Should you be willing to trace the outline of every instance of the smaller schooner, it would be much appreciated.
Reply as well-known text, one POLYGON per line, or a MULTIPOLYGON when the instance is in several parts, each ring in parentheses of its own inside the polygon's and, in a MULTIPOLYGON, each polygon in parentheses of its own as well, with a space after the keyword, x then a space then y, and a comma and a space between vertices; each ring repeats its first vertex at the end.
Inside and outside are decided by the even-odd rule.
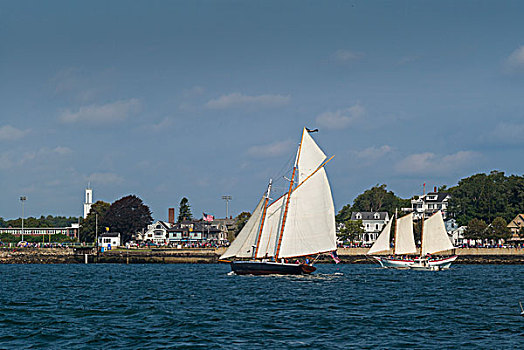
POLYGON ((453 250, 454 248, 446 232, 441 211, 438 211, 428 219, 423 221, 422 236, 422 242, 419 257, 413 257, 417 252, 413 231, 413 214, 411 213, 400 218, 396 218, 396 223, 394 244, 392 256, 380 256, 380 254, 387 254, 391 252, 390 247, 390 232, 393 219, 388 223, 367 253, 380 263, 383 268, 409 269, 426 270, 439 270, 449 268, 452 262, 458 259, 456 255, 443 258, 434 257, 432 254, 453 250))
POLYGON ((260 200, 246 224, 224 254, 220 257, 220 261, 230 262, 232 271, 238 274, 266 275, 273 274, 309 274, 317 270, 312 264, 313 256, 336 251, 336 243, 334 206, 330 186, 324 167, 329 160, 309 134, 309 130, 304 128, 293 168, 288 192, 270 204, 271 180, 264 195, 260 200))

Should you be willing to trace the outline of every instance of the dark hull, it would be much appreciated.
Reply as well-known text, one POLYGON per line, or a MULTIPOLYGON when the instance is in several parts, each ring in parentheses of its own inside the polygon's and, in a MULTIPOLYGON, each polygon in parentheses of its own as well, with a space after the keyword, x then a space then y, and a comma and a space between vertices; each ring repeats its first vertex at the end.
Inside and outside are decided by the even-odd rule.
POLYGON ((299 264, 295 264, 271 262, 245 261, 236 261, 231 263, 232 271, 239 275, 271 275, 275 274, 280 275, 296 275, 309 274, 315 271, 317 269, 311 265, 299 264))

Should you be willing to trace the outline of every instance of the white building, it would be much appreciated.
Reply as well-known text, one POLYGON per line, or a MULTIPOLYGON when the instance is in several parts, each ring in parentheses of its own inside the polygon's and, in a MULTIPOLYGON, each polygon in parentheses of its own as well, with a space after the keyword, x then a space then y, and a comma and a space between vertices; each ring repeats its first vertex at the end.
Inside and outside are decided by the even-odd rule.
POLYGON ((441 209, 444 220, 446 219, 447 215, 448 202, 451 197, 449 193, 439 192, 430 192, 419 197, 411 200, 411 208, 402 208, 403 211, 408 212, 413 212, 413 220, 419 220, 423 217, 428 218, 439 210, 441 209))
POLYGON ((93 203, 92 190, 90 187, 90 185, 88 185, 88 186, 85 190, 85 196, 84 209, 83 218, 86 219, 86 218, 89 213, 91 209, 92 203, 93 203))
POLYGON ((172 228, 174 224, 167 222, 158 220, 152 224, 148 225, 147 230, 142 234, 137 235, 139 241, 155 243, 155 244, 162 245, 166 244, 168 239, 168 229, 172 228))
POLYGON ((116 232, 107 232, 109 233, 104 233, 98 237, 98 243, 99 247, 110 250, 110 249, 119 247, 121 244, 121 238, 120 233, 116 232))
POLYGON ((360 241, 364 244, 368 245, 373 243, 377 238, 383 228, 390 220, 388 212, 352 212, 351 216, 351 220, 362 220, 362 225, 364 232, 360 238, 360 241))

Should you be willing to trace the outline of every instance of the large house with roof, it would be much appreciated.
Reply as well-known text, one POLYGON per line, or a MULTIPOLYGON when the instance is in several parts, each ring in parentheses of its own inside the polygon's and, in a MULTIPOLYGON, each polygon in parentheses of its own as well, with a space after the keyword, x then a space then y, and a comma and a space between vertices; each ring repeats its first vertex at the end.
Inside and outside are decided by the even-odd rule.
POLYGON ((413 212, 413 220, 420 220, 424 215, 424 218, 428 218, 439 210, 441 210, 445 221, 447 217, 448 202, 451 197, 449 193, 441 192, 430 192, 417 198, 411 200, 411 208, 401 208, 405 212, 413 212))
POLYGON ((165 245, 167 242, 167 237, 168 229, 172 228, 174 224, 172 223, 158 220, 152 224, 148 225, 147 230, 143 233, 139 233, 137 239, 144 242, 154 243, 160 245, 165 245))
POLYGON ((512 234, 512 240, 519 240, 520 238, 519 234, 524 236, 524 230, 522 229, 524 226, 524 214, 518 214, 514 219, 510 221, 510 222, 507 226, 510 230, 512 234))
POLYGON ((189 245, 198 244, 196 245, 206 244, 221 245, 227 242, 227 234, 211 222, 205 221, 182 221, 182 222, 175 224, 167 230, 167 244, 176 245, 189 245))
POLYGON ((388 212, 352 212, 351 216, 351 220, 362 220, 362 226, 365 232, 359 237, 361 242, 366 245, 372 244, 377 238, 383 228, 390 220, 388 212))

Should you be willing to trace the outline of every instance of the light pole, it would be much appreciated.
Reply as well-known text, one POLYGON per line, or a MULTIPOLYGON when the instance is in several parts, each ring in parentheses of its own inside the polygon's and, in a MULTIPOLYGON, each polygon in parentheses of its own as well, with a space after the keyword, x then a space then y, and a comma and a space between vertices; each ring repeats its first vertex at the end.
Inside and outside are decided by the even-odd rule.
POLYGON ((232 196, 228 195, 224 195, 223 197, 222 195, 222 199, 226 201, 226 220, 229 217, 228 206, 229 201, 232 199, 232 196))
POLYGON ((22 204, 22 224, 21 237, 21 241, 24 241, 24 203, 27 199, 26 196, 22 196, 21 195, 20 200, 22 204))

